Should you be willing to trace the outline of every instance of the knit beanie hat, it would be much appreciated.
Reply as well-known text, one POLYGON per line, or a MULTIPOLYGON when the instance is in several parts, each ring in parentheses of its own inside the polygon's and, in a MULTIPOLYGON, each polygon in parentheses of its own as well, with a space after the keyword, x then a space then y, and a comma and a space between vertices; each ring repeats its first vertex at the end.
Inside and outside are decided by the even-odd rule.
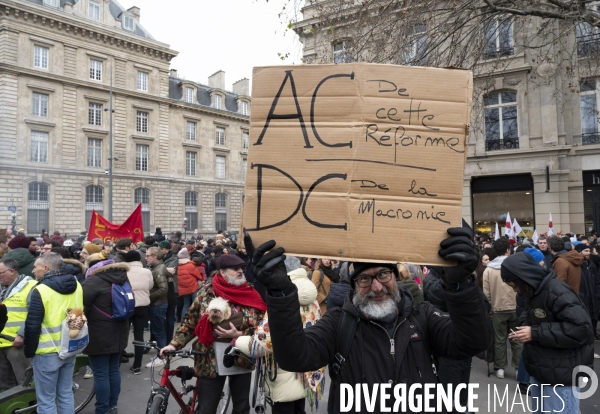
POLYGON ((83 250, 85 250, 90 254, 94 254, 102 252, 101 251, 101 249, 98 245, 91 243, 87 244, 83 247, 83 250))
POLYGON ((285 262, 286 270, 288 273, 292 271, 301 267, 301 265, 300 261, 297 257, 291 256, 286 256, 285 262))
POLYGON ((591 248, 587 245, 583 243, 582 243, 575 245, 575 250, 576 250, 581 253, 584 250, 589 249, 591 248))
POLYGON ((171 243, 166 240, 161 242, 157 245, 161 248, 167 249, 171 249, 171 243))
POLYGON ((189 259, 189 253, 187 249, 186 248, 182 248, 178 253, 177 255, 179 259, 189 259))
POLYGON ((23 248, 28 249, 30 244, 30 241, 28 237, 19 235, 15 237, 8 242, 8 247, 11 249, 23 248))
POLYGON ((132 251, 128 251, 124 256, 124 261, 130 263, 128 262, 139 261, 141 260, 141 256, 139 252, 135 250, 130 250, 132 251))
POLYGON ((544 260, 544 256, 542 252, 534 248, 527 248, 523 251, 526 253, 530 254, 537 263, 542 262, 540 261, 544 260))

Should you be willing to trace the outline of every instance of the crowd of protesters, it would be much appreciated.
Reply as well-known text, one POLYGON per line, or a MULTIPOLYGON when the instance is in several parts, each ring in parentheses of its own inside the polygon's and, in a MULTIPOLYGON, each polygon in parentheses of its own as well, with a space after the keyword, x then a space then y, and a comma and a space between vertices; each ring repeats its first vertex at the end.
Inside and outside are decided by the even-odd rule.
MULTIPOLYGON (((600 340, 597 328, 600 311, 600 259, 595 232, 591 237, 571 235, 512 240, 477 234, 473 237, 449 231, 454 248, 442 241, 442 257, 460 262, 455 268, 401 264, 340 262, 326 258, 290 257, 270 265, 284 251, 265 244, 254 251, 250 237, 240 249, 235 239, 221 230, 216 237, 207 239, 197 234, 186 240, 179 231, 167 236, 159 229, 139 243, 123 238, 114 243, 81 235, 74 239, 44 232, 34 239, 23 234, 0 237, 0 302, 27 295, 39 281, 65 297, 70 306, 77 305, 77 288, 82 290, 82 303, 89 326, 90 342, 85 351, 91 364, 84 378, 95 380, 97 414, 116 414, 121 381, 119 366, 134 358, 129 370, 136 375, 142 373, 145 350, 136 346, 132 353, 126 351, 130 327, 136 340, 143 340, 145 330, 161 349, 180 349, 196 337, 194 348, 206 354, 196 358, 195 371, 201 379, 201 413, 214 412, 227 376, 235 412, 249 412, 250 373, 257 358, 280 362, 277 379, 269 379, 269 396, 274 412, 304 413, 306 403, 317 405, 325 385, 325 365, 331 365, 330 413, 339 411, 335 387, 341 382, 394 382, 414 378, 410 367, 401 366, 399 378, 389 378, 371 365, 371 357, 352 353, 347 358, 357 365, 334 377, 331 358, 337 346, 334 333, 345 311, 383 327, 392 342, 403 316, 414 322, 409 338, 420 337, 423 323, 432 343, 421 350, 403 351, 402 364, 433 365, 433 373, 418 371, 419 381, 457 384, 470 382, 471 357, 483 351, 491 354, 496 377, 504 380, 508 366, 507 341, 511 349, 510 363, 523 394, 528 392, 554 407, 561 405, 534 385, 555 383, 569 413, 578 407, 578 400, 569 394, 572 369, 578 365, 593 366, 594 339, 600 340), (103 316, 111 310, 111 285, 130 282, 136 300, 134 316, 128 321, 114 321, 103 316), (242 350, 224 366, 221 345, 242 350), (213 312, 230 316, 215 322, 213 312), (471 333, 475 325, 481 334, 475 339, 471 333), (302 329, 298 331, 292 320, 300 321, 302 329), (231 364, 241 370, 231 375, 231 364), (437 320, 441 312, 450 318, 437 320)), ((37 293, 28 303, 29 311, 22 329, 14 329, 15 342, 0 341, 0 371, 10 373, 0 381, 0 392, 18 384, 31 358, 49 358, 40 341, 46 295, 37 293)), ((52 359, 55 376, 35 373, 41 412, 55 403, 72 406, 63 389, 70 364, 52 359)), ((163 352, 150 356, 145 368, 164 366, 163 352)), ((374 359, 386 355, 375 342, 374 359)), ((355 328, 375 337, 364 324, 355 328)), ((368 341, 360 334, 361 348, 368 341)))

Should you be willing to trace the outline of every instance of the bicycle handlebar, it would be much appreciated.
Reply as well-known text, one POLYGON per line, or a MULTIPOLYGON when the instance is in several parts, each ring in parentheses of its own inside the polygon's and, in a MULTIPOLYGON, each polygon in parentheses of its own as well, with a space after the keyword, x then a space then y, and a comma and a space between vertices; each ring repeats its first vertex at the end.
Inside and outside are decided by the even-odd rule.
MULTIPOLYGON (((165 351, 162 353, 166 356, 178 356, 187 358, 191 358, 194 355, 205 355, 204 352, 197 351, 190 349, 184 349, 176 351, 165 351)), ((155 349, 160 352, 160 349, 155 341, 135 341, 135 340, 131 343, 135 346, 142 347, 151 348, 155 349)))

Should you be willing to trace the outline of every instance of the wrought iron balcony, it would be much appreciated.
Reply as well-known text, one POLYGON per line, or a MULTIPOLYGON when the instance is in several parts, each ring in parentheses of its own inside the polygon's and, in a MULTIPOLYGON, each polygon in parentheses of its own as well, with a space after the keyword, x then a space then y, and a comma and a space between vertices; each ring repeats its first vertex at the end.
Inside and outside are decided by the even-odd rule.
POLYGON ((486 140, 486 151, 492 151, 508 149, 519 149, 519 138, 510 138, 508 139, 504 139, 486 140))
POLYGON ((495 48, 488 48, 484 49, 483 54, 483 58, 486 59, 492 59, 506 56, 510 56, 514 54, 514 48, 511 46, 501 46, 503 47, 495 48))
POLYGON ((587 57, 600 54, 600 35, 590 35, 582 37, 577 37, 577 43, 578 57, 587 57))
POLYGON ((596 144, 600 143, 600 132, 595 132, 591 133, 586 133, 582 134, 582 145, 585 145, 596 144))

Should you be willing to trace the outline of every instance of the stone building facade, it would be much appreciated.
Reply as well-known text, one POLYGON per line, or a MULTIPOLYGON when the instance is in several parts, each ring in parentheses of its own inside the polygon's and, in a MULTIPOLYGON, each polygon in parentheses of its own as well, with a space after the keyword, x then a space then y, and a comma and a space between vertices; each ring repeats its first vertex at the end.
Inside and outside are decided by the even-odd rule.
MULTIPOLYGON (((534 17, 529 24, 511 25, 505 40, 499 34, 491 39, 500 43, 491 45, 493 58, 481 61, 474 72, 474 107, 468 142, 468 155, 465 169, 463 199, 463 218, 482 233, 493 232, 497 221, 502 228, 507 211, 531 235, 536 228, 539 233, 546 233, 551 212, 555 231, 585 233, 600 229, 600 141, 598 113, 600 106, 600 81, 596 55, 600 48, 600 37, 596 28, 579 25, 576 30, 565 30, 558 22, 554 30, 563 37, 548 50, 546 59, 538 61, 524 40, 529 37, 519 30, 533 30, 539 22, 534 17), (575 65, 563 65, 560 47, 575 50, 575 65), (567 67, 569 74, 561 69, 567 67)), ((321 27, 319 18, 320 8, 318 0, 303 9, 303 20, 293 26, 303 45, 303 55, 305 63, 342 63, 357 58, 350 56, 347 46, 352 39, 337 36, 332 27, 321 27)), ((415 41, 416 50, 420 42, 415 41)))
POLYGON ((0 0, 0 178, 0 227, 10 227, 12 217, 6 206, 16 206, 16 225, 33 236, 43 229, 74 235, 87 228, 92 208, 108 216, 108 178, 110 135, 109 93, 112 73, 113 95, 113 222, 125 221, 138 203, 142 203, 144 230, 152 233, 157 226, 165 232, 182 231, 213 234, 221 228, 236 231, 239 226, 245 174, 250 108, 249 81, 244 79, 234 84, 233 91, 225 91, 225 73, 220 71, 211 76, 207 85, 187 81, 170 70, 170 60, 179 53, 152 37, 140 23, 140 8, 125 10, 114 0, 0 0))

